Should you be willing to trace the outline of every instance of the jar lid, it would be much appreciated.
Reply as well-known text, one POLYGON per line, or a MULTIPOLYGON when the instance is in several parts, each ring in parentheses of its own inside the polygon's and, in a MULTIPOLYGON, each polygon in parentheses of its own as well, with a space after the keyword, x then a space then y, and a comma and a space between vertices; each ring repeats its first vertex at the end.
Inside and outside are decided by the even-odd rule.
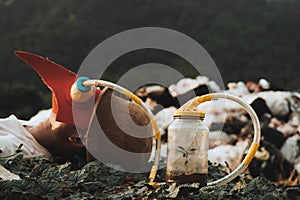
POLYGON ((198 110, 190 111, 186 111, 178 110, 174 112, 173 116, 176 117, 186 116, 187 117, 198 117, 203 118, 205 117, 205 113, 202 112, 198 110))

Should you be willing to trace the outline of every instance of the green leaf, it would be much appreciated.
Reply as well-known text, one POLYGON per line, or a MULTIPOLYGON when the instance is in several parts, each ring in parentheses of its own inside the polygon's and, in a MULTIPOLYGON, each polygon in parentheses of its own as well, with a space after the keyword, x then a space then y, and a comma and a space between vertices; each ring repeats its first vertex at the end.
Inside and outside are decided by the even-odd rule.
POLYGON ((51 164, 49 163, 43 163, 39 165, 37 165, 33 168, 31 172, 30 177, 38 177, 42 176, 45 171, 51 168, 51 164))
POLYGON ((189 161, 187 160, 185 160, 184 165, 187 165, 189 161))
POLYGON ((62 194, 63 189, 61 185, 57 182, 53 180, 49 180, 45 179, 45 180, 40 181, 38 185, 39 187, 39 193, 43 199, 44 198, 53 199, 61 196, 62 194))
POLYGON ((178 146, 179 149, 185 152, 187 151, 183 148, 185 147, 179 146, 178 146))
POLYGON ((196 148, 192 148, 188 150, 191 152, 193 152, 197 150, 196 148))

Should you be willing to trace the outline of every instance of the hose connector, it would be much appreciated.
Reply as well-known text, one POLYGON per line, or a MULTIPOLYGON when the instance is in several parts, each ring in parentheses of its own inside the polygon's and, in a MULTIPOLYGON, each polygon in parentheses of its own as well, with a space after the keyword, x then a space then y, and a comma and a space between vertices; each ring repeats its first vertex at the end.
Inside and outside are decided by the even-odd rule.
POLYGON ((76 81, 72 86, 70 91, 70 95, 73 101, 77 102, 79 103, 84 102, 88 100, 93 96, 95 92, 95 88, 91 86, 86 86, 85 87, 84 82, 89 80, 89 78, 87 77, 81 77, 76 80, 76 81))
POLYGON ((213 98, 212 94, 207 94, 202 96, 196 97, 194 98, 185 103, 183 106, 179 108, 179 110, 184 111, 192 111, 196 110, 196 107, 202 103, 206 102, 207 101, 211 101, 213 98))

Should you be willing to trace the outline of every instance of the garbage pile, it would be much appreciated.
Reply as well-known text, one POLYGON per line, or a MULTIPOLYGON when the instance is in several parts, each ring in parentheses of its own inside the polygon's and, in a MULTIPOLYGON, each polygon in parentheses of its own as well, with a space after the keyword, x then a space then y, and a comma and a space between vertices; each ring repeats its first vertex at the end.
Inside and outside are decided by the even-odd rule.
MULTIPOLYGON (((262 175, 272 182, 282 184, 291 185, 295 185, 299 184, 300 176, 300 137, 299 133, 300 129, 300 91, 285 91, 280 88, 275 86, 264 79, 260 79, 258 83, 252 82, 245 83, 241 81, 228 83, 226 90, 221 90, 216 83, 203 76, 199 76, 194 79, 189 78, 180 80, 175 84, 169 86, 153 85, 144 86, 140 88, 135 92, 152 110, 158 123, 163 136, 164 143, 162 146, 162 157, 166 157, 167 130, 169 125, 173 122, 173 113, 181 106, 191 98, 214 92, 222 92, 235 95, 241 98, 250 104, 257 114, 261 123, 261 131, 262 135, 260 147, 248 169, 250 175, 254 178, 262 175)), ((206 115, 204 122, 210 128, 209 138, 210 140, 208 158, 211 162, 219 163, 224 165, 227 163, 232 170, 236 168, 241 162, 247 152, 253 134, 253 130, 250 118, 244 110, 237 104, 228 100, 216 100, 199 105, 197 109, 203 111, 206 115)))

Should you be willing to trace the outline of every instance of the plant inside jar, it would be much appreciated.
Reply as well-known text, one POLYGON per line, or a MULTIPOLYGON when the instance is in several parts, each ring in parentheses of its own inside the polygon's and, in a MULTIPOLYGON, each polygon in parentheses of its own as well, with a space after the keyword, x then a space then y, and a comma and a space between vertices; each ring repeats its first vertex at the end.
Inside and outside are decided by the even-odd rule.
POLYGON ((181 146, 177 146, 179 147, 175 150, 177 151, 181 153, 182 153, 182 157, 186 158, 185 159, 184 165, 186 168, 187 170, 188 164, 191 160, 191 157, 190 159, 189 155, 194 154, 195 154, 197 149, 195 148, 189 148, 185 149, 185 148, 181 146))

